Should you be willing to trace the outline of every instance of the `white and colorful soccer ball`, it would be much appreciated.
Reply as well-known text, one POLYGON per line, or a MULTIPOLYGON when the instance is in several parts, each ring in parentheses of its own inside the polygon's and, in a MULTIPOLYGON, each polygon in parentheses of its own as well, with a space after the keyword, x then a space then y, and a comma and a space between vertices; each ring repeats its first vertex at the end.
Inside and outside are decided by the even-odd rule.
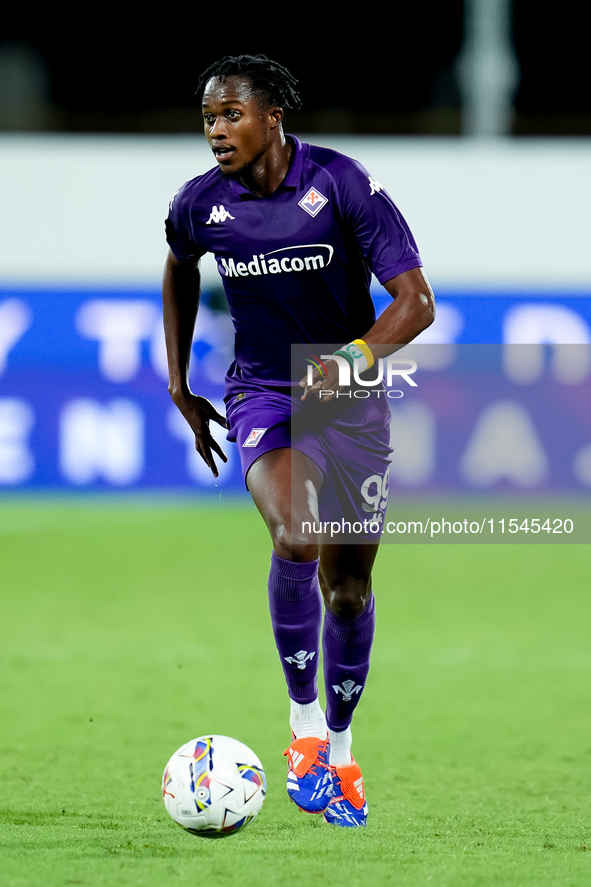
POLYGON ((222 735, 205 735, 191 740, 182 746, 173 754, 165 768, 162 780, 162 793, 165 806, 172 819, 192 834, 204 837, 223 837, 235 833, 253 820, 261 810, 266 792, 266 777, 260 760, 250 748, 238 740, 222 735))

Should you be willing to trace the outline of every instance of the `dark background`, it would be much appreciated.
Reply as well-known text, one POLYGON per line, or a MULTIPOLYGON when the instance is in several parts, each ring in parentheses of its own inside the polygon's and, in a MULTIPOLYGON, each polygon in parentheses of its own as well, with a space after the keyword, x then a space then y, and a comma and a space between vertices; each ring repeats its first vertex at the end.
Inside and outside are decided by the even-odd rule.
MULTIPOLYGON (((457 58, 464 36, 463 0, 417 1, 412 3, 348 7, 292 7, 293 15, 258 6, 184 4, 133 11, 135 7, 86 7, 66 15, 53 7, 32 13, 31 7, 7 11, 0 26, 0 49, 17 45, 33 58, 44 83, 29 114, 3 115, 0 128, 74 132, 193 133, 201 124, 192 95, 201 71, 222 55, 261 51, 286 65, 299 80, 304 109, 288 119, 292 131, 369 134, 452 135, 461 134, 461 94, 456 73, 457 58)), ((516 136, 579 136, 591 134, 591 97, 585 5, 568 2, 550 5, 531 0, 513 0, 512 11, 513 42, 520 72, 510 133, 516 136)))

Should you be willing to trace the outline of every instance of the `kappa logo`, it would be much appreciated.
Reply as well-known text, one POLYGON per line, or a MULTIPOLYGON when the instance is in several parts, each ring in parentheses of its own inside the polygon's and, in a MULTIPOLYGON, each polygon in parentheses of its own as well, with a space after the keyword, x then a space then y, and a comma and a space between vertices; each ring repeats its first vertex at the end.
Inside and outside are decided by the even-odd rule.
POLYGON ((242 445, 244 447, 256 447, 264 434, 268 428, 253 428, 242 445))
POLYGON ((383 190, 383 187, 373 176, 369 175, 368 179, 370 187, 370 196, 383 190))
POLYGON ((312 661, 315 655, 315 651, 309 652, 305 650, 301 650, 293 656, 284 657, 285 661, 290 664, 296 666, 298 670, 304 670, 308 661, 312 661))
POLYGON ((328 202, 328 199, 315 188, 313 186, 297 204, 308 213, 311 217, 315 217, 328 202))
POLYGON ((224 205, 217 206, 213 204, 210 216, 206 224, 207 225, 222 223, 229 219, 232 220, 236 219, 225 209, 224 205))
POLYGON ((353 696, 360 693, 362 689, 362 685, 356 685, 354 680, 346 680, 340 685, 333 685, 332 689, 334 690, 337 695, 341 694, 344 702, 348 702, 352 700, 353 696))

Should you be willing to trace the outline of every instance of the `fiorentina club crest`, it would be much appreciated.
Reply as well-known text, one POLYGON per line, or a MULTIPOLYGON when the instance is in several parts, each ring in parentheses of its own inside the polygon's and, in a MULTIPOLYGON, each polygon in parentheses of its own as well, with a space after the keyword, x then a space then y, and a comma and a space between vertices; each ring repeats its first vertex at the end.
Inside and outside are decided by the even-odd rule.
POLYGON ((242 445, 244 447, 256 447, 267 428, 253 428, 242 445))
POLYGON ((328 199, 321 194, 316 188, 312 187, 308 191, 303 198, 299 201, 298 205, 304 209, 310 216, 315 217, 328 202, 328 199))

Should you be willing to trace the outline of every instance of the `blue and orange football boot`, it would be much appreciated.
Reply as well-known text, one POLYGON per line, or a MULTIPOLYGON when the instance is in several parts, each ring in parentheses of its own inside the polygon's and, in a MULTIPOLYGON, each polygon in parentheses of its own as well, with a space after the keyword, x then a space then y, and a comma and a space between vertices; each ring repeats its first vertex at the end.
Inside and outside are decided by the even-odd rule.
POLYGON ((294 737, 289 747, 283 754, 289 758, 289 766, 287 778, 287 792, 289 797, 302 811, 310 813, 323 813, 327 808, 333 793, 333 778, 329 764, 330 746, 328 738, 324 740, 314 737, 309 737, 297 739, 294 737))
POLYGON ((332 825, 343 827, 356 827, 365 826, 367 822, 368 808, 361 771, 357 763, 352 759, 351 765, 331 766, 331 771, 333 787, 333 795, 327 808, 324 812, 324 820, 332 825))

